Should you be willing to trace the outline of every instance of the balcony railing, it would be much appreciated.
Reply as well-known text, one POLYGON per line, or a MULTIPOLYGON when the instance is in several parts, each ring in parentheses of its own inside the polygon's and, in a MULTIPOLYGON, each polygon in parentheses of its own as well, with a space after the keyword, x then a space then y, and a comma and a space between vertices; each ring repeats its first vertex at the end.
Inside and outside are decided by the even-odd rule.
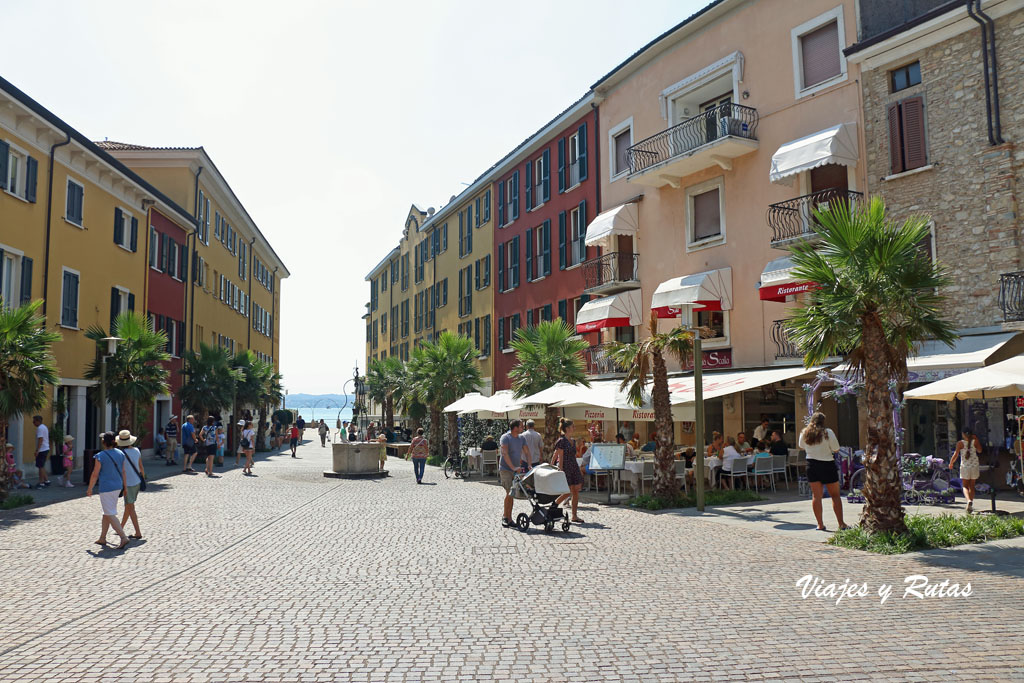
POLYGON ((772 230, 772 240, 773 244, 814 234, 814 212, 818 209, 826 209, 834 202, 847 203, 857 201, 863 197, 862 193, 840 188, 831 188, 781 202, 768 205, 767 221, 772 230))
POLYGON ((787 358, 802 358, 804 355, 796 345, 790 341, 787 328, 785 324, 787 320, 777 320, 772 323, 770 331, 770 336, 777 349, 776 359, 787 358))
POLYGON ((624 373, 620 366, 611 360, 607 353, 608 348, 608 344, 599 344, 588 348, 583 353, 587 375, 603 375, 624 373))
POLYGON ((637 282, 638 255, 633 253, 619 252, 612 252, 587 261, 583 264, 584 284, 584 291, 619 289, 618 285, 637 282))
POLYGON ((674 157, 682 155, 721 138, 730 136, 756 140, 758 114, 756 109, 728 102, 713 108, 633 145, 627 151, 630 174, 638 173, 674 157))
POLYGON ((1003 314, 1005 322, 1024 321, 1024 271, 1000 274, 1000 286, 999 301, 1003 314))

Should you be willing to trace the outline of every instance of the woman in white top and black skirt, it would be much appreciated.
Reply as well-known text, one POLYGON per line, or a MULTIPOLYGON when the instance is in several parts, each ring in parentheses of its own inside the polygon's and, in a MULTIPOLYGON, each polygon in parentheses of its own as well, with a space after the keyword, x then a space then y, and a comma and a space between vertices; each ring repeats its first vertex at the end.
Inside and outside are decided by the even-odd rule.
POLYGON ((848 528, 844 521, 842 503, 840 495, 838 470, 834 456, 840 447, 836 436, 833 431, 825 426, 825 415, 816 411, 810 418, 809 422, 799 436, 799 447, 805 450, 807 455, 807 478, 813 494, 812 507, 816 519, 818 531, 826 531, 822 516, 823 512, 822 507, 823 488, 827 488, 840 529, 848 528))

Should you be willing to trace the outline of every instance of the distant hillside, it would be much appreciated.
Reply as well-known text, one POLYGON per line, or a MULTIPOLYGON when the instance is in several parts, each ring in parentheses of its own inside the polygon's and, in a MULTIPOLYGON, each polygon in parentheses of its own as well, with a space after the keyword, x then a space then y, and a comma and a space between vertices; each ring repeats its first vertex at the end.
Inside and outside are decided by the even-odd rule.
MULTIPOLYGON (((287 407, 292 408, 310 407, 319 400, 319 406, 325 406, 331 401, 339 408, 346 402, 346 396, 341 394, 321 394, 317 395, 311 394, 300 393, 296 394, 289 394, 286 398, 287 407)), ((347 397, 347 405, 351 406, 355 398, 352 394, 347 397)))

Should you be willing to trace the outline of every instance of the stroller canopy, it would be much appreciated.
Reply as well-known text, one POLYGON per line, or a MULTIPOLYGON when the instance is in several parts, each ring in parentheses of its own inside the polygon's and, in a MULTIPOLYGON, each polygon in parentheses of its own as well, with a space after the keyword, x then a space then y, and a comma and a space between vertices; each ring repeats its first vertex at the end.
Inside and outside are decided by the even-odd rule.
POLYGON ((549 464, 541 464, 529 471, 523 478, 524 482, 532 478, 532 486, 538 494, 549 495, 556 495, 566 494, 570 492, 564 472, 549 464))

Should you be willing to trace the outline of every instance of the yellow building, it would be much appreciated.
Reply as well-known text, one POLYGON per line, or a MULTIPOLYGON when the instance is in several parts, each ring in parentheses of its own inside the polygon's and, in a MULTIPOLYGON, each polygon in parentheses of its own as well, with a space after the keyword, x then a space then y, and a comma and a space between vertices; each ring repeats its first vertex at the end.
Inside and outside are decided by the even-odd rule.
POLYGON ((411 207, 399 242, 365 278, 370 284, 370 300, 366 314, 367 361, 395 356, 408 361, 411 350, 424 341, 429 341, 446 330, 472 338, 478 351, 478 362, 483 380, 480 390, 488 395, 492 392, 494 339, 492 267, 493 235, 491 173, 481 178, 439 210, 411 207))
POLYGON ((185 293, 186 327, 188 331, 187 348, 197 350, 201 342, 226 348, 234 353, 250 348, 262 359, 270 361, 279 369, 279 339, 280 284, 290 273, 203 148, 156 148, 113 142, 97 143, 118 159, 193 213, 199 226, 188 245, 195 255, 185 293))
MULTIPOLYGON (((0 79, 0 216, 0 296, 7 307, 42 297, 47 328, 63 335, 54 349, 60 380, 52 398, 64 406, 62 430, 75 436, 76 455, 95 447, 102 422, 92 400, 96 382, 84 379, 86 367, 95 357, 95 344, 84 335, 94 325, 109 331, 112 318, 126 310, 146 311, 148 213, 155 208, 188 232, 195 224, 189 213, 149 183, 7 81, 0 79)), ((29 414, 12 420, 8 436, 23 464, 34 461, 35 434, 29 414)), ((40 414, 51 429, 57 421, 50 406, 40 414)), ((109 405, 104 416, 109 425, 109 405)))

